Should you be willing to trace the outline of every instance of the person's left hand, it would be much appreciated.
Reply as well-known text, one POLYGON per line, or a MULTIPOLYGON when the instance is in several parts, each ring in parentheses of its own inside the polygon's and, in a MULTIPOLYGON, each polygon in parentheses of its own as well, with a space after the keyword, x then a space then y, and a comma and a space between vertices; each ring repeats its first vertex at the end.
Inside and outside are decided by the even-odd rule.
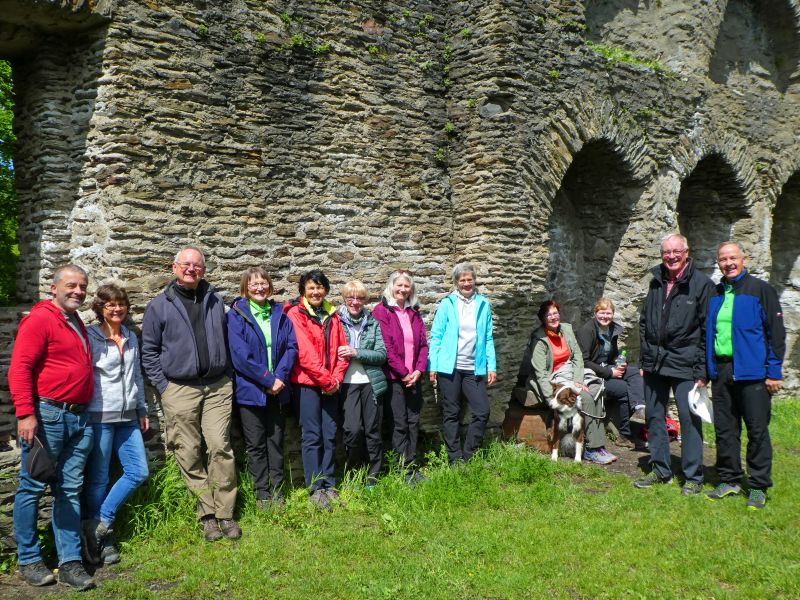
POLYGON ((695 381, 696 385, 700 388, 702 388, 706 387, 706 381, 702 379, 698 379, 695 381))
POLYGON ((579 390, 587 392, 589 391, 589 389, 585 384, 576 382, 575 385, 579 390))
POLYGON ((419 379, 422 373, 418 370, 416 370, 404 377, 402 380, 406 388, 407 387, 413 387, 419 379))
POLYGON ((487 385, 490 386, 494 385, 496 381, 497 376, 496 372, 491 372, 490 370, 487 375, 487 385))
POLYGON ((782 388, 782 380, 771 379, 767 378, 765 382, 767 389, 770 395, 773 395, 779 392, 782 388))
POLYGON ((150 426, 149 421, 149 417, 146 415, 139 418, 139 422, 140 428, 141 433, 144 433, 148 431, 150 426))

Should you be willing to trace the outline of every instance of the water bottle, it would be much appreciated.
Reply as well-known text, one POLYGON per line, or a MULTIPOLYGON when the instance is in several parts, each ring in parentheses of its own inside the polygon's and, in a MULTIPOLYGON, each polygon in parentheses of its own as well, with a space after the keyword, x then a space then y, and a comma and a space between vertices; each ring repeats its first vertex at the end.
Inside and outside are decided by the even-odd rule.
POLYGON ((627 354, 625 350, 622 350, 618 356, 615 360, 615 367, 620 367, 628 362, 626 356, 627 354))

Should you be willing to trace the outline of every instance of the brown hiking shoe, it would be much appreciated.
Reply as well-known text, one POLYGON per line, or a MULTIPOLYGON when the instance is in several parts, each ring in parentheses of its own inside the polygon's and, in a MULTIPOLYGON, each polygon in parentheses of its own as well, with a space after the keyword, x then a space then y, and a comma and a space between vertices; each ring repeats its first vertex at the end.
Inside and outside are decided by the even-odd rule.
POLYGON ((237 522, 233 519, 221 519, 219 522, 219 528, 224 536, 229 539, 239 539, 242 535, 242 531, 240 527, 237 522))
POLYGON ((200 519, 203 526, 203 533, 206 541, 211 542, 221 539, 223 536, 223 532, 221 531, 216 518, 212 515, 208 515, 200 519))

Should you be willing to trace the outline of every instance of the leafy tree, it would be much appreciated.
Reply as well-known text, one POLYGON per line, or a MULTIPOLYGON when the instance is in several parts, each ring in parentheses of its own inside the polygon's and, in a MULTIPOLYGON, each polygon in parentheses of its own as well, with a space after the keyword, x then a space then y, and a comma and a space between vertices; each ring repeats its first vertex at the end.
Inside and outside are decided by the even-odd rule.
POLYGON ((14 302, 16 265, 19 251, 16 241, 18 210, 14 181, 13 155, 16 139, 12 130, 13 110, 13 88, 10 63, 0 60, 0 304, 8 304, 14 302))

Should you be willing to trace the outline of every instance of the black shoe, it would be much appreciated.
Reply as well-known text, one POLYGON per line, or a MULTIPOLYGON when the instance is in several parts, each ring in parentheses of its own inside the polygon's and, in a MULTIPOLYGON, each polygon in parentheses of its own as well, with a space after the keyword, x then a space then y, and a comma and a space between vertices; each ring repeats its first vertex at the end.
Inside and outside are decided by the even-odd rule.
POLYGON ((223 537, 223 533, 220 528, 214 515, 208 515, 200 519, 203 526, 203 532, 205 540, 209 542, 217 541, 223 537))
POLYGON ((45 565, 41 560, 40 561, 26 565, 21 565, 19 568, 20 577, 30 585, 39 587, 55 583, 55 578, 53 574, 45 565))
POLYGON ((109 530, 102 542, 102 545, 100 553, 101 564, 106 565, 117 564, 121 559, 120 552, 118 547, 112 530, 109 530))
POLYGON ((672 477, 668 477, 667 479, 661 479, 653 470, 649 474, 633 482, 634 487, 641 489, 649 488, 658 485, 666 485, 672 483, 672 477))
POLYGON ((58 573, 59 582, 63 583, 82 591, 92 589, 96 587, 95 583, 91 576, 85 571, 80 561, 70 561, 62 564, 59 568, 58 573))
POLYGON ((81 530, 82 554, 85 561, 89 564, 96 565, 101 563, 101 551, 103 539, 108 532, 108 530, 99 519, 90 519, 82 522, 81 530))

